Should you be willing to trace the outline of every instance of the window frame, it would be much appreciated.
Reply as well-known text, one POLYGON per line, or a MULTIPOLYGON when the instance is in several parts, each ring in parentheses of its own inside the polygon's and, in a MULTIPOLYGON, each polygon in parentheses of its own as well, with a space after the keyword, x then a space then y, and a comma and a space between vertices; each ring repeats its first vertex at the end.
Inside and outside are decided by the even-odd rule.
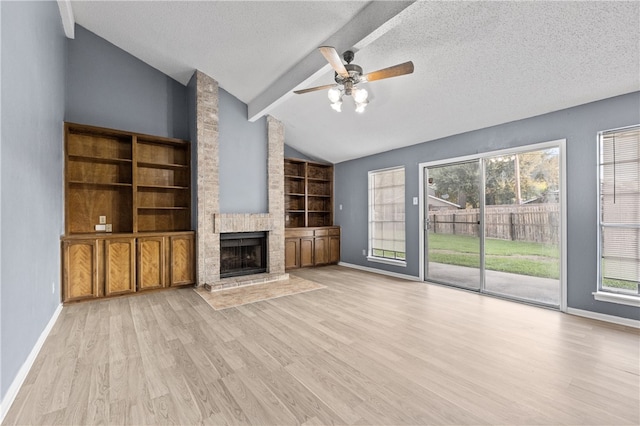
POLYGON ((602 265, 603 255, 603 227, 616 228, 623 228, 636 229, 640 228, 640 221, 635 224, 625 224, 614 222, 604 222, 602 216, 602 168, 603 166, 602 161, 604 137, 613 133, 621 133, 636 130, 640 133, 640 124, 635 125, 598 132, 597 141, 597 213, 598 217, 597 224, 597 282, 596 291, 592 293, 595 300, 632 306, 640 307, 640 285, 637 293, 633 293, 622 291, 616 291, 608 287, 603 287, 603 269, 602 265))
MULTIPOLYGON (((374 262, 397 266, 406 267, 406 180, 406 167, 402 165, 382 169, 372 170, 368 171, 368 182, 367 187, 368 191, 368 216, 367 227, 368 225, 367 238, 368 245, 367 254, 367 261, 374 262), (381 222, 373 220, 373 195, 372 180, 376 174, 387 172, 398 171, 402 170, 403 176, 402 193, 402 198, 405 210, 404 220, 402 221, 404 229, 403 241, 404 247, 404 259, 394 258, 374 255, 373 241, 374 239, 374 224, 381 222)), ((393 223, 400 223, 394 220, 393 223)))

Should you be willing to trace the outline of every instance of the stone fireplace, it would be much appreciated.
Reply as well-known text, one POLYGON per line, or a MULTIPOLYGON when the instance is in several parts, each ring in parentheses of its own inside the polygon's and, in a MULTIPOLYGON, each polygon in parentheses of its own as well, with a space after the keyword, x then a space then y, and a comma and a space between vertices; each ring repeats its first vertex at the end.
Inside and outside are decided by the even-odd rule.
POLYGON ((215 80, 197 70, 189 86, 194 88, 196 121, 191 133, 195 136, 197 180, 197 244, 196 248, 197 262, 197 286, 204 286, 211 291, 234 286, 287 279, 289 274, 285 274, 284 249, 284 125, 268 115, 266 129, 268 146, 267 171, 268 181, 264 183, 268 192, 268 213, 221 213, 219 199, 220 192, 218 171, 219 167, 218 85, 215 80), (254 271, 246 275, 229 275, 223 271, 221 251, 228 233, 261 233, 266 236, 263 250, 265 257, 261 272, 254 271))

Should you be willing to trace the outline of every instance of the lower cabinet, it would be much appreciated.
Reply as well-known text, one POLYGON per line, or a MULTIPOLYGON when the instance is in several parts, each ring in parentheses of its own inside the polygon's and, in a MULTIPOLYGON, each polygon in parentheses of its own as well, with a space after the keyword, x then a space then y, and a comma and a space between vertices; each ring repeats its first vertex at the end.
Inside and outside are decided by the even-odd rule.
POLYGON ((98 256, 99 240, 95 239, 81 240, 63 241, 63 248, 62 252, 63 264, 62 270, 63 274, 63 292, 65 300, 79 300, 100 297, 98 277, 99 273, 98 262, 98 256))
POLYGON ((287 228, 285 231, 285 269, 294 269, 304 267, 325 265, 338 263, 340 259, 340 227, 320 227, 318 228, 287 228))
POLYGON ((165 237, 148 237, 138 238, 137 254, 138 276, 138 289, 142 290, 162 288, 166 286, 166 277, 165 266, 166 260, 165 237))
POLYGON ((104 266, 105 270, 104 277, 104 295, 109 296, 134 292, 136 291, 135 268, 135 238, 104 239, 104 266))
POLYGON ((63 238, 62 242, 63 284, 63 298, 64 302, 112 296, 146 290, 193 284, 195 280, 195 261, 194 250, 195 236, 193 232, 138 236, 131 235, 100 235, 89 238, 76 236, 63 238))

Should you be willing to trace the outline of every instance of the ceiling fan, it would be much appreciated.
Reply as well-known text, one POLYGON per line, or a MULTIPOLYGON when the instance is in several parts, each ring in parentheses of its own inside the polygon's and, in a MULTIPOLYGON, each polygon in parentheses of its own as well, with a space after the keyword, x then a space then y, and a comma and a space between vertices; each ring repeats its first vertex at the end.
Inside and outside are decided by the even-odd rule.
POLYGON ((344 52, 343 56, 346 66, 342 61, 338 53, 334 47, 328 46, 322 46, 318 49, 335 71, 335 81, 336 83, 299 90, 293 92, 297 94, 302 94, 320 90, 329 89, 328 94, 333 109, 339 112, 341 111, 342 99, 343 95, 353 96, 356 106, 356 112, 362 113, 368 103, 368 93, 366 89, 357 87, 358 83, 370 82, 413 73, 414 69, 413 62, 410 61, 368 73, 363 75, 363 71, 361 67, 355 64, 351 64, 354 58, 354 53, 349 50, 344 52))

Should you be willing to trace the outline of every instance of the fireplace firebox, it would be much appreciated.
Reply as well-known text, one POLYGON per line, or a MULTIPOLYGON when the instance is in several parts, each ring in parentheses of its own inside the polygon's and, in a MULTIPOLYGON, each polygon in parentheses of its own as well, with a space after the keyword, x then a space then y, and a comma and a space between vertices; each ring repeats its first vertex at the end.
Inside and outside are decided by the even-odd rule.
POLYGON ((266 241, 267 237, 266 232, 243 232, 241 233, 224 233, 220 234, 220 277, 224 278, 262 273, 267 272, 267 254, 266 241))

